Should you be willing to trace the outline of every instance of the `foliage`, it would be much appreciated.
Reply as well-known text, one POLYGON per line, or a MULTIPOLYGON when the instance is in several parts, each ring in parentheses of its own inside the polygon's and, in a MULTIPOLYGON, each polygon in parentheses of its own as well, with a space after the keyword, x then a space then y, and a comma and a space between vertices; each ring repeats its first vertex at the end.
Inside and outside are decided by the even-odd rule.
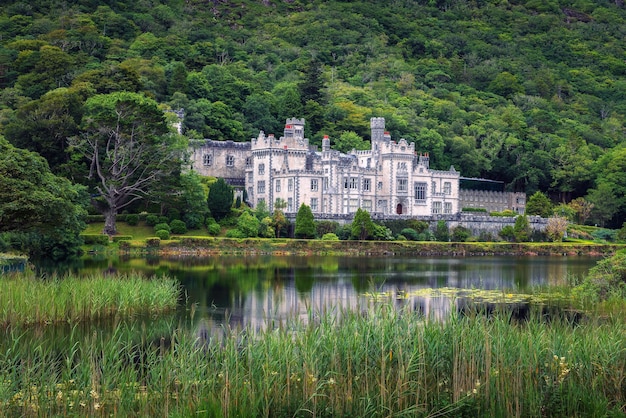
POLYGON ((499 236, 506 241, 515 241, 515 231, 514 227, 510 225, 507 225, 503 227, 499 233, 499 236))
POLYGON ((574 289, 574 293, 582 297, 590 298, 593 301, 598 301, 605 300, 612 296, 622 299, 626 296, 626 250, 621 250, 611 257, 606 258, 598 262, 596 266, 592 267, 582 283, 574 289))
POLYGON ((329 233, 335 233, 339 225, 339 223, 334 221, 328 221, 325 220, 321 221, 317 221, 316 224, 316 236, 321 237, 326 234, 329 233))
MULTIPOLYGON (((626 211, 624 126, 626 113, 622 29, 626 16, 622 2, 537 2, 462 2, 458 1, 364 2, 313 1, 309 3, 244 1, 236 6, 228 2, 173 2, 149 4, 145 2, 85 2, 61 9, 53 2, 28 2, 9 0, 0 5, 0 130, 12 144, 38 152, 46 158, 54 174, 87 183, 88 164, 66 143, 66 137, 79 137, 84 116, 94 110, 84 105, 95 97, 121 93, 146 95, 169 109, 184 109, 183 132, 188 137, 243 141, 261 131, 279 133, 282 121, 289 117, 305 117, 313 145, 319 145, 322 134, 328 134, 341 149, 358 148, 370 139, 366 121, 372 116, 385 116, 391 136, 414 143, 417 151, 430 152, 432 168, 447 169, 451 164, 465 176, 488 178, 504 182, 509 190, 526 192, 529 196, 538 191, 566 203, 581 198, 594 205, 593 223, 620 228, 626 211)), ((175 175, 147 190, 158 204, 171 205, 179 178, 175 175)), ((195 211, 187 217, 179 206, 184 221, 203 217, 195 211)), ((590 219, 584 212, 579 212, 579 224, 590 219)), ((166 167, 179 169, 177 160, 166 167)), ((406 226, 392 229, 395 235, 406 226)))
POLYGON ((416 231, 412 228, 405 228, 399 233, 408 240, 414 241, 418 241, 419 239, 419 235, 417 231, 416 231))
POLYGON ((521 216, 516 217, 515 222, 513 229, 516 242, 524 242, 528 241, 531 233, 528 217, 524 215, 519 215, 521 216))
POLYGON ((261 222, 257 217, 250 213, 250 211, 246 210, 239 217, 237 223, 237 228, 241 233, 242 237, 257 237, 259 233, 259 229, 261 222))
POLYGON ((439 220, 436 225, 434 235, 437 241, 441 241, 446 242, 450 240, 449 229, 448 224, 443 220, 439 220))
POLYGON ((314 218, 313 214, 309 206, 303 203, 300 207, 296 215, 295 228, 295 237, 298 238, 310 239, 315 237, 316 232, 314 218))
POLYGON ((159 224, 159 219, 157 215, 151 214, 149 215, 147 215, 145 221, 146 225, 151 226, 155 226, 158 222, 159 224))
POLYGON ((180 160, 181 145, 176 137, 168 134, 168 130, 163 113, 159 108, 157 102, 140 94, 125 92, 118 92, 105 95, 95 95, 87 100, 81 126, 81 133, 70 140, 71 148, 89 160, 90 168, 89 176, 96 181, 94 188, 100 196, 94 202, 101 212, 105 214, 105 234, 112 235, 116 234, 115 217, 119 211, 136 201, 147 196, 154 191, 155 186, 177 169, 175 162, 180 160))
POLYGON ((84 187, 72 184, 66 179, 52 174, 46 161, 36 153, 16 148, 0 136, 0 232, 11 232, 21 244, 21 248, 15 249, 25 251, 34 256, 58 259, 79 255, 82 241, 79 235, 85 227, 86 206, 87 198, 84 187))
POLYGON ((159 223, 154 226, 154 231, 165 230, 169 232, 171 232, 171 228, 169 224, 167 223, 159 223))
POLYGON ((452 229, 451 238, 452 241, 457 242, 466 242, 471 236, 471 232, 468 228, 458 225, 452 229))
POLYGON ((552 203, 549 199, 543 192, 537 191, 527 200, 526 205, 526 215, 537 215, 546 218, 550 217, 552 215, 553 207, 552 203))
POLYGON ((358 208, 353 220, 351 224, 351 238, 358 240, 365 240, 369 238, 372 234, 374 226, 369 213, 365 210, 358 208))
POLYGON ((288 224, 289 223, 284 214, 282 210, 277 208, 274 212, 272 216, 272 225, 274 229, 277 238, 282 236, 283 232, 288 224))
POLYGON ((218 178, 216 182, 210 186, 207 200, 208 208, 211 214, 218 222, 226 217, 230 213, 233 203, 233 198, 234 194, 231 186, 227 184, 223 178, 218 178))
POLYGON ((206 225, 209 235, 215 236, 219 235, 221 230, 221 226, 212 218, 208 218, 207 221, 206 225))
POLYGON ((171 221, 170 226, 170 230, 172 234, 185 234, 187 231, 187 226, 184 221, 174 219, 176 220, 171 221))
POLYGON ((130 226, 134 226, 138 225, 139 221, 139 215, 137 214, 128 214, 125 219, 125 222, 130 226))
POLYGON ((324 241, 339 241, 339 237, 335 234, 330 232, 328 233, 323 234, 321 239, 324 241))
POLYGON ((549 239, 555 242, 561 242, 567 230, 568 222, 566 218, 558 216, 553 216, 548 219, 546 227, 546 233, 549 239))
POLYGON ((160 229, 155 231, 155 235, 161 240, 168 240, 170 237, 170 231, 164 229, 160 229))

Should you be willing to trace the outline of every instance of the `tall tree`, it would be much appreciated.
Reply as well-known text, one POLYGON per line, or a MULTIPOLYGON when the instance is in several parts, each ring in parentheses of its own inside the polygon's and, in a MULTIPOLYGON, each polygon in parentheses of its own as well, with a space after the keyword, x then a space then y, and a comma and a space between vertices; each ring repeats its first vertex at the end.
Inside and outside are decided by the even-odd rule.
POLYGON ((0 136, 0 232, 11 232, 27 245, 25 249, 32 255, 40 256, 44 255, 54 258, 62 258, 78 254, 81 242, 79 235, 85 226, 84 221, 87 196, 83 186, 73 185, 66 179, 52 174, 46 161, 36 153, 14 147, 0 136))
POLYGON ((234 195, 232 187, 226 183, 223 178, 218 178, 216 182, 210 186, 207 201, 208 207, 214 219, 219 221, 230 213, 233 203, 234 195))
POLYGON ((303 203, 300 207, 297 213, 296 217, 295 230, 295 234, 296 238, 302 238, 309 239, 315 237, 316 230, 315 226, 314 217, 310 207, 303 203))
POLYGON ((365 210, 358 208, 353 220, 351 227, 351 238, 359 240, 364 240, 369 238, 373 231, 374 226, 369 213, 365 210))
POLYGON ((100 196, 93 201, 98 210, 105 215, 104 233, 110 235, 117 234, 115 219, 118 212, 132 203, 149 195, 154 185, 167 175, 174 165, 170 163, 180 159, 180 149, 179 138, 169 133, 163 112, 154 100, 137 93, 121 92, 94 96, 86 102, 81 134, 70 139, 71 146, 86 157, 90 163, 90 177, 97 181, 95 188, 100 196))

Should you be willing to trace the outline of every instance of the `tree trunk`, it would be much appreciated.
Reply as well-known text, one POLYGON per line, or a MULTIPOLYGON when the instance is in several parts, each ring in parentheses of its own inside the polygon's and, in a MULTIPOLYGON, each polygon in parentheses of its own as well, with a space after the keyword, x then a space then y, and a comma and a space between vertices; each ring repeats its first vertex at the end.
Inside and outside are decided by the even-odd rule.
POLYGON ((116 221, 117 209, 110 209, 104 212, 105 220, 105 224, 104 228, 103 233, 110 236, 116 235, 117 232, 116 227, 116 221))

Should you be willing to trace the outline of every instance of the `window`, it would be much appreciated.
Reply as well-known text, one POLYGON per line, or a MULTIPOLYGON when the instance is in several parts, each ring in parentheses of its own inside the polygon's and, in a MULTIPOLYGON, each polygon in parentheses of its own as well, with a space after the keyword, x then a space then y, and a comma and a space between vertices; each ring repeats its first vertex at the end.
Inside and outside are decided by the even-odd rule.
POLYGON ((358 199, 350 199, 349 204, 350 204, 349 209, 350 213, 356 212, 358 208, 358 199))
POLYGON ((350 178, 350 189, 357 189, 358 187, 358 179, 353 177, 354 178, 350 178))
POLYGON ((323 190, 326 191, 328 190, 329 182, 329 180, 326 176, 323 180, 323 190))
POLYGON ((257 186, 257 192, 260 194, 265 193, 265 181, 258 181, 257 186))
POLYGON ((363 181, 363 191, 370 191, 370 184, 371 182, 369 178, 364 178, 363 181))
POLYGON ((318 180, 316 179, 311 179, 311 191, 318 191, 318 180))
POLYGON ((370 212, 371 212, 372 208, 372 201, 370 200, 363 200, 362 204, 362 208, 367 211, 370 212))
POLYGON ((318 198, 311 198, 310 207, 312 212, 317 212, 318 210, 318 198))
POLYGON ((233 167, 234 165, 234 156, 230 155, 226 156, 226 166, 229 167, 233 167))
POLYGON ((397 179, 397 191, 400 192, 407 192, 408 190, 408 180, 406 179, 397 179))
POLYGON ((406 162, 398 162, 397 166, 398 170, 406 171, 407 170, 407 166, 406 162))
POLYGON ((383 182, 378 182, 377 186, 377 190, 379 190, 379 191, 383 189, 383 182))
POLYGON ((434 181, 432 182, 431 183, 432 193, 435 194, 437 189, 436 187, 436 183, 434 181))
POLYGON ((212 155, 208 154, 204 154, 203 157, 203 164, 204 166, 208 166, 212 165, 212 155))
POLYGON ((259 175, 263 175, 265 171, 265 164, 262 163, 258 165, 258 173, 259 175))
POLYGON ((289 212, 293 212, 293 200, 292 198, 288 198, 287 203, 287 211, 289 212))
POLYGON ((349 186, 349 180, 346 176, 344 179, 344 189, 347 189, 349 186))
POLYGON ((444 194, 448 194, 447 195, 451 194, 451 183, 449 182, 444 182, 444 194))
POLYGON ((447 214, 451 214, 452 212, 452 203, 450 202, 444 202, 444 213, 447 214))
POLYGON ((427 183, 423 182, 415 182, 414 185, 415 201, 418 202, 425 202, 426 199, 426 195, 427 183))
POLYGON ((280 179, 277 179, 275 182, 275 188, 276 192, 280 192, 281 190, 281 183, 280 179))
POLYGON ((433 202, 432 211, 433 214, 441 214, 442 210, 442 202, 433 202))
POLYGON ((251 157, 247 157, 245 161, 246 167, 248 168, 252 166, 252 159, 251 157))
POLYGON ((293 191, 293 179, 288 179, 288 191, 291 192, 293 191))

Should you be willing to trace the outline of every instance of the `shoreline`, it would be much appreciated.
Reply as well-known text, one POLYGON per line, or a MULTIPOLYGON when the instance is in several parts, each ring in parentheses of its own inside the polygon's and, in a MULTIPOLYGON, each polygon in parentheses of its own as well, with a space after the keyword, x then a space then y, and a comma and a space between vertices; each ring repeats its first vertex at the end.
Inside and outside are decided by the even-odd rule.
POLYGON ((239 239, 204 237, 178 237, 172 240, 154 242, 155 240, 120 242, 119 253, 126 255, 158 254, 164 256, 209 256, 235 254, 250 255, 322 255, 367 256, 456 256, 460 257, 491 256, 591 256, 603 257, 610 256, 620 249, 626 248, 626 244, 562 243, 515 243, 493 242, 446 242, 382 241, 334 241, 287 239, 265 239, 253 238, 239 239))

